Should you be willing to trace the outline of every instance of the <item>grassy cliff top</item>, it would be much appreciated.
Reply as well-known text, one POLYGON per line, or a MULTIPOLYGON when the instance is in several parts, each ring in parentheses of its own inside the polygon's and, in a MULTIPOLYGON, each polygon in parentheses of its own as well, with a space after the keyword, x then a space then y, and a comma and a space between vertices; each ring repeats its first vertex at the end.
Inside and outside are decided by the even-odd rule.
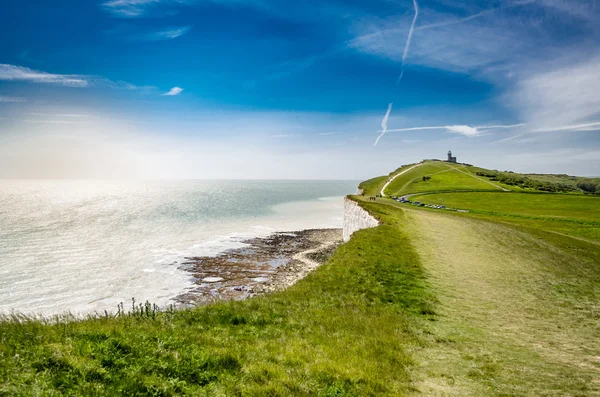
POLYGON ((361 183, 360 188, 364 189, 366 196, 373 196, 379 194, 388 181, 393 180, 387 187, 384 193, 389 196, 400 196, 418 193, 455 191, 459 190, 468 191, 503 191, 526 192, 546 192, 579 194, 590 193, 600 193, 600 179, 550 174, 521 174, 508 171, 491 170, 473 166, 432 160, 427 160, 420 163, 408 172, 401 173, 416 164, 403 166, 386 176, 377 177, 361 183))
POLYGON ((416 194, 421 203, 440 204, 467 212, 421 207, 386 198, 352 197, 367 211, 381 221, 378 227, 359 231, 322 266, 288 290, 242 302, 222 302, 192 310, 159 312, 141 307, 130 313, 76 321, 40 320, 17 317, 0 319, 0 396, 57 395, 114 396, 413 396, 446 395, 469 396, 600 396, 600 385, 597 381, 600 368, 600 208, 600 197, 571 190, 566 194, 549 192, 561 186, 531 183, 525 176, 442 162, 426 162, 416 167, 404 166, 390 174, 361 183, 366 195, 377 195, 389 180, 404 171, 388 185, 388 195, 416 194))

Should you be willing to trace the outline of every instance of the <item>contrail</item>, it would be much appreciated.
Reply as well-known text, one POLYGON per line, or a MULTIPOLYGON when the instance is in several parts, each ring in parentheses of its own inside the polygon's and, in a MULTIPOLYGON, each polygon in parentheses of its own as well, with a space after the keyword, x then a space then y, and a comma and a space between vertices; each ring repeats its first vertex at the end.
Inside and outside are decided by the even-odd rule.
MULTIPOLYGON (((396 84, 400 83, 403 77, 404 73, 405 63, 408 53, 414 32, 416 23, 419 13, 419 7, 417 1, 413 0, 413 3, 415 12, 408 35, 403 54, 402 61, 402 68, 400 76, 397 80, 396 84)), ((382 122, 382 129, 381 133, 376 140, 374 146, 378 146, 377 145, 381 138, 385 135, 388 130, 388 121, 393 107, 393 103, 390 103, 387 111, 382 122)))
POLYGON ((404 72, 405 63, 411 43, 415 28, 416 23, 419 13, 419 7, 417 1, 413 0, 413 3, 415 12, 411 26, 409 32, 405 46, 402 59, 402 70, 400 75, 396 83, 399 84, 403 78, 404 72))
MULTIPOLYGON (((388 132, 401 132, 414 131, 437 130, 446 130, 447 132, 456 133, 471 137, 480 136, 482 131, 488 129, 504 129, 520 127, 526 124, 514 124, 512 125, 503 125, 481 126, 456 125, 434 126, 415 127, 396 129, 389 129, 385 128, 381 131, 381 135, 376 139, 375 146, 376 146, 381 138, 388 132)), ((387 121, 384 117, 384 121, 385 127, 387 127, 387 121)))
MULTIPOLYGON (((429 130, 448 129, 448 130, 452 129, 456 129, 456 127, 462 127, 460 126, 451 126, 445 125, 447 126, 434 126, 416 127, 397 129, 389 129, 385 132, 399 132, 412 131, 429 130)), ((472 126, 474 127, 467 126, 463 126, 466 127, 473 128, 478 130, 489 129, 512 128, 521 127, 527 124, 514 124, 512 125, 504 125, 482 126, 472 126)), ((600 124, 599 122, 595 124, 600 124)))
POLYGON ((393 107, 393 103, 389 103, 387 111, 382 121, 382 131, 375 143, 374 146, 376 146, 381 138, 383 137, 388 130, 388 121, 393 107))
POLYGON ((386 132, 388 128, 388 123, 389 117, 391 113, 393 107, 393 103, 391 103, 388 105, 388 109, 385 115, 381 125, 384 132, 386 132))
POLYGON ((431 127, 417 127, 398 129, 393 129, 385 131, 387 132, 397 132, 412 131, 427 130, 447 129, 447 126, 433 126, 431 127))
POLYGON ((499 129, 514 128, 524 126, 527 124, 521 123, 520 124, 506 125, 500 125, 484 126, 476 127, 479 129, 499 129))

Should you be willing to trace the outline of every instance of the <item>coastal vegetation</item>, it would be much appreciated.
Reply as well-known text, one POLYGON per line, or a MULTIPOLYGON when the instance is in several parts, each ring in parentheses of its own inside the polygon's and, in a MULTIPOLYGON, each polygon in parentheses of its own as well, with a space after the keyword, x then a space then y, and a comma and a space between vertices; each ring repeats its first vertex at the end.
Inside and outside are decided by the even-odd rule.
POLYGON ((144 306, 121 316, 106 316, 80 321, 30 319, 19 317, 8 318, 0 323, 0 395, 151 395, 156 396, 197 395, 224 396, 247 395, 309 395, 338 396, 401 395, 410 391, 410 369, 414 364, 411 352, 423 344, 419 323, 434 317, 434 298, 429 291, 423 269, 404 229, 404 216, 401 211, 387 212, 374 203, 369 209, 387 219, 385 226, 356 233, 351 242, 339 248, 329 262, 294 286, 283 292, 242 302, 221 303, 192 310, 157 312, 144 306))
MULTIPOLYGON (((117 314, 79 320, 66 318, 42 319, 11 316, 0 321, 0 395, 106 395, 315 396, 442 395, 470 396, 548 395, 583 396, 600 394, 600 208, 600 198, 572 189, 568 194, 544 192, 526 186, 512 185, 480 168, 440 162, 426 162, 396 177, 384 191, 389 196, 414 195, 411 200, 444 205, 445 209, 424 208, 387 198, 351 197, 380 221, 379 227, 357 231, 349 242, 339 247, 327 263, 287 290, 241 302, 225 302, 188 310, 157 311, 150 305, 131 305, 117 314)), ((388 175, 361 183, 365 196, 376 196, 391 178, 410 167, 405 166, 388 175)), ((551 177, 543 183, 563 183, 551 177)))

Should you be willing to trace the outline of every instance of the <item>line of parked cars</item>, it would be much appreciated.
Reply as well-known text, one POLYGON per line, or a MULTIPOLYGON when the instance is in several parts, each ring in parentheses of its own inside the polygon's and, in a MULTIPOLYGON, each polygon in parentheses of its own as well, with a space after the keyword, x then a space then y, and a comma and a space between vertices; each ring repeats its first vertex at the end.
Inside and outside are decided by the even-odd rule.
POLYGON ((444 205, 425 204, 418 201, 411 201, 405 197, 401 197, 399 198, 395 196, 390 197, 396 201, 402 203, 409 204, 421 207, 424 207, 438 209, 447 209, 444 205))

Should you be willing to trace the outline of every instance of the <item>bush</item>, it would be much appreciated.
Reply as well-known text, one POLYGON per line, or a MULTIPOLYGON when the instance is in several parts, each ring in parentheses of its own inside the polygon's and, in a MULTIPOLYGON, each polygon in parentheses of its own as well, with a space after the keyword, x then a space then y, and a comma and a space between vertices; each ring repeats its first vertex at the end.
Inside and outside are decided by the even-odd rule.
POLYGON ((584 192, 591 193, 600 193, 600 183, 595 183, 591 181, 582 181, 577 184, 577 187, 584 191, 584 192))

